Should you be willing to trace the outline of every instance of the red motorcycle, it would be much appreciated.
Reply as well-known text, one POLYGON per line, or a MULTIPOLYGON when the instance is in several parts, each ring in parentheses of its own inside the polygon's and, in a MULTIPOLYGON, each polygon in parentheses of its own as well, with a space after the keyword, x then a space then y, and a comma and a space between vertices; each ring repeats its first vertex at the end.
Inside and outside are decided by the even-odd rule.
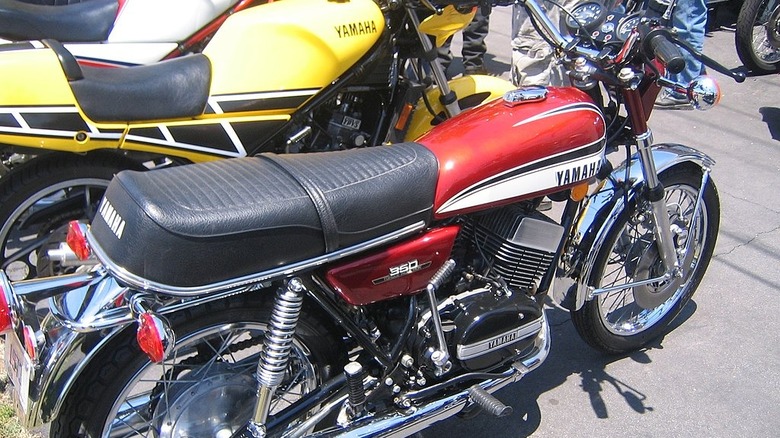
POLYGON ((49 423, 51 436, 259 437, 272 436, 406 436, 444 418, 481 409, 501 417, 512 410, 490 394, 541 366, 551 347, 543 305, 557 271, 577 281, 563 299, 581 336, 592 346, 612 354, 638 349, 663 333, 695 291, 712 256, 719 225, 719 200, 710 172, 713 161, 703 153, 679 144, 653 144, 647 121, 661 86, 685 91, 695 107, 708 108, 719 100, 714 81, 702 77, 689 84, 675 84, 663 78, 664 68, 679 69, 682 58, 671 34, 647 16, 606 40, 572 40, 561 35, 534 0, 523 1, 531 16, 570 66, 573 88, 531 87, 510 91, 503 98, 445 121, 415 142, 380 147, 298 155, 271 154, 146 172, 122 171, 111 183, 89 230, 74 222, 67 241, 80 258, 94 257, 101 263, 89 273, 11 283, 1 274, 0 326, 7 333, 8 367, 23 421, 30 427, 49 423), (539 211, 544 196, 563 205, 556 221, 539 211), (626 149, 626 160, 613 169, 604 152, 619 147, 626 149))

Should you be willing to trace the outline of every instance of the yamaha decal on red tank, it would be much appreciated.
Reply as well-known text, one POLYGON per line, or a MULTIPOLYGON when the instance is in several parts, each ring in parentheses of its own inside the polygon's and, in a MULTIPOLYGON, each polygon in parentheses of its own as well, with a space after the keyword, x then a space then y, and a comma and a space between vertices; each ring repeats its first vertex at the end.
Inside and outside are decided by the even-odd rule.
POLYGON ((560 191, 595 176, 604 157, 606 128, 601 111, 585 93, 573 88, 548 88, 531 87, 509 92, 505 97, 485 105, 455 120, 445 122, 448 129, 435 130, 423 136, 419 141, 435 153, 440 163, 440 177, 435 204, 436 215, 442 217, 459 214, 489 205, 501 205, 514 200, 533 197, 560 191), (496 131, 505 133, 497 137, 496 131))

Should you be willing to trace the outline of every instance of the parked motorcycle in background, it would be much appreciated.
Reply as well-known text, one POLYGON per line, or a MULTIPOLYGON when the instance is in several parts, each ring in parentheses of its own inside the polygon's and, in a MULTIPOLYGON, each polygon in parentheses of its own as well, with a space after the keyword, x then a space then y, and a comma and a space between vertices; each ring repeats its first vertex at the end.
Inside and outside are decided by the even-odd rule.
POLYGON ((245 8, 266 2, 266 0, 85 0, 81 1, 33 0, 5 0, 0 3, 0 44, 19 41, 53 39, 65 44, 66 48, 84 65, 117 67, 151 63, 201 51, 218 27, 232 14, 245 8))
POLYGON ((144 66, 115 69, 82 67, 61 44, 51 40, 6 44, 0 54, 4 83, 0 90, 0 144, 5 152, 32 156, 0 178, 0 268, 14 281, 75 271, 91 264, 76 259, 64 243, 68 220, 92 221, 99 201, 113 175, 124 169, 137 170, 258 154, 264 152, 292 153, 359 148, 416 138, 447 117, 497 97, 513 87, 508 81, 496 77, 472 75, 448 81, 435 55, 434 42, 440 44, 469 23, 476 9, 449 7, 420 21, 417 1, 407 0, 378 4, 371 0, 332 2, 317 0, 287 0, 244 9, 231 15, 208 42, 203 52, 144 66))
MULTIPOLYGON (((525 87, 441 123, 415 141, 386 146, 304 154, 269 154, 144 172, 123 171, 110 183, 91 226, 72 221, 67 242, 80 259, 95 257, 100 263, 87 272, 12 283, 0 272, 0 329, 7 334, 8 368, 22 420, 28 426, 49 425, 51 436, 127 437, 406 436, 453 415, 481 410, 500 417, 512 410, 490 394, 540 367, 550 350, 549 327, 542 307, 557 271, 576 282, 560 303, 569 308, 577 331, 589 345, 611 354, 636 350, 663 334, 697 289, 711 258, 719 227, 719 198, 710 171, 714 161, 700 151, 678 144, 654 144, 647 123, 657 94, 665 86, 686 94, 695 108, 707 109, 719 101, 717 84, 704 76, 684 85, 665 80, 664 71, 682 69, 683 59, 671 33, 652 16, 636 17, 618 11, 602 16, 600 29, 613 29, 594 37, 579 17, 583 37, 563 37, 535 0, 521 1, 568 68, 574 86, 561 88, 525 87), (538 211, 543 196, 564 204, 556 221, 538 211), (613 168, 604 153, 616 147, 625 160, 613 168)), ((710 68, 728 71, 710 59, 697 54, 710 68)))
POLYGON ((776 0, 745 0, 739 12, 735 37, 737 52, 740 59, 752 72, 765 74, 777 72, 780 68, 780 3, 776 0))

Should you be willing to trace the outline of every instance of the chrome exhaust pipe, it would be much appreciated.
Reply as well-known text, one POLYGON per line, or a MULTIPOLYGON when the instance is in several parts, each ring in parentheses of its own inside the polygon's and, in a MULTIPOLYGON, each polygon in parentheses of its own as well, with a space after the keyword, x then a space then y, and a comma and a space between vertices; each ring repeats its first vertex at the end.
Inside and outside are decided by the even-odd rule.
MULTIPOLYGON (((367 438, 390 437, 402 438, 420 431, 438 422, 454 416, 472 403, 469 389, 457 393, 422 405, 418 407, 413 406, 404 411, 395 411, 375 417, 360 419, 344 428, 336 430, 331 429, 317 433, 311 436, 330 437, 338 437, 343 436, 367 438)), ((524 359, 514 363, 498 377, 478 383, 480 387, 490 394, 521 379, 527 374, 540 366, 549 354, 550 348, 549 326, 546 317, 543 313, 543 320, 542 328, 536 338, 533 352, 524 359)), ((312 424, 302 424, 295 429, 310 428, 312 424)), ((295 430, 291 430, 285 437, 296 436, 295 430)))

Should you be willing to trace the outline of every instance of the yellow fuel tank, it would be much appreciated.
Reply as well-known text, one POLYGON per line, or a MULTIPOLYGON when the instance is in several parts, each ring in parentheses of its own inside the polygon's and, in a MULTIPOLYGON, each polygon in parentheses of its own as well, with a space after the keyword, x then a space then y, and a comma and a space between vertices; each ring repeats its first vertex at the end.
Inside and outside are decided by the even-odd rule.
POLYGON ((220 28, 203 52, 212 60, 213 72, 211 94, 214 95, 323 88, 336 79, 361 58, 378 40, 385 26, 383 14, 374 0, 284 0, 247 9, 233 15, 220 28))

